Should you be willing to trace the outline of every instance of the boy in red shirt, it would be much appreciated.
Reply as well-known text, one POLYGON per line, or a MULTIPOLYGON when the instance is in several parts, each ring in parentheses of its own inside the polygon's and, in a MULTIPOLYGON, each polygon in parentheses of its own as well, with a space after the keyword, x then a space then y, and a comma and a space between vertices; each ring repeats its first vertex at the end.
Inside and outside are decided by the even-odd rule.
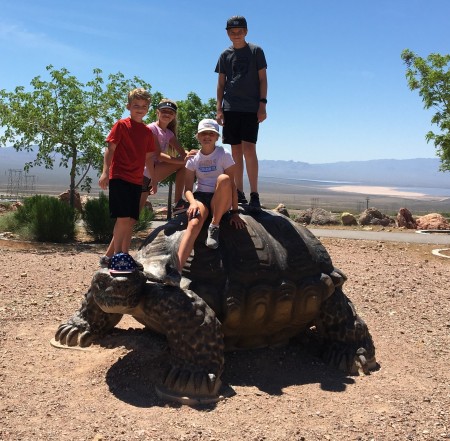
MULTIPOLYGON (((152 154, 155 150, 154 138, 152 132, 142 120, 148 112, 151 101, 151 96, 145 89, 139 88, 129 92, 127 108, 130 112, 130 117, 119 120, 114 125, 106 139, 108 145, 104 153, 103 171, 99 180, 100 187, 104 190, 109 186, 109 206, 111 218, 116 218, 113 234, 114 244, 114 255, 109 266, 112 272, 130 272, 136 268, 136 262, 128 255, 134 225, 139 218, 139 204, 141 195, 144 166, 148 169, 150 176, 154 178, 154 163, 152 154), (115 268, 111 264, 120 261, 120 265, 115 268)), ((150 194, 155 194, 157 190, 157 182, 153 179, 150 194)))

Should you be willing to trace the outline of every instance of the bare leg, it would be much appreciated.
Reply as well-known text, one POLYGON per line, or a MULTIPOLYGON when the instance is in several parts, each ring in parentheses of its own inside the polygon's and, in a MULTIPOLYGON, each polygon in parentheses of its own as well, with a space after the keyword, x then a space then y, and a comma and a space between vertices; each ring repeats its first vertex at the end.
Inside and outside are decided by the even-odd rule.
MULTIPOLYGON (((107 249, 105 254, 107 257, 111 257, 115 254, 114 251, 114 234, 113 237, 110 242, 107 249)), ((141 195, 139 211, 141 211, 145 205, 146 202, 149 195, 149 192, 142 192, 141 195)), ((130 237, 130 244, 131 242, 131 235, 130 237)), ((128 247, 129 249, 129 244, 128 247)))
POLYGON ((160 182, 165 179, 172 174, 178 171, 183 168, 184 168, 184 164, 175 164, 164 162, 159 162, 155 164, 155 177, 156 181, 160 182))
POLYGON ((129 252, 133 227, 137 220, 129 217, 123 218, 117 218, 116 221, 113 234, 114 240, 114 255, 120 252, 127 253, 129 252))
POLYGON ((185 171, 185 167, 183 166, 176 171, 175 186, 175 202, 177 202, 182 198, 184 189, 185 171))
POLYGON ((178 270, 181 274, 182 269, 194 246, 195 241, 199 234, 201 230, 205 220, 209 213, 208 209, 201 202, 197 201, 199 206, 200 212, 199 216, 190 220, 189 220, 186 231, 182 237, 178 251, 178 270))
MULTIPOLYGON (((158 183, 163 180, 172 174, 172 173, 177 172, 176 185, 175 196, 176 202, 180 199, 183 191, 184 177, 184 165, 178 164, 173 164, 160 162, 160 163, 155 164, 155 179, 158 183), (177 199, 177 189, 179 187, 179 196, 177 199), (183 184, 178 184, 178 178, 182 183, 183 184), (179 173, 181 177, 177 178, 179 173)), ((114 234, 105 254, 106 256, 111 257, 115 254, 114 245, 114 234)), ((150 192, 142 192, 140 200, 139 213, 144 207, 150 192)), ((131 238, 130 241, 131 244, 131 238)), ((129 244, 128 247, 129 250, 129 244)))
POLYGON ((114 235, 110 242, 106 251, 105 255, 108 257, 112 257, 114 253, 114 235))
POLYGON ((245 164, 250 186, 250 192, 258 192, 258 160, 256 150, 256 144, 244 141, 243 140, 242 145, 243 154, 245 158, 245 164))
POLYGON ((218 177, 215 190, 214 195, 211 201, 212 220, 211 223, 215 225, 219 225, 222 217, 231 207, 232 203, 232 188, 233 188, 231 180, 229 176, 225 174, 222 174, 218 177))
POLYGON ((148 195, 149 197, 149 192, 142 192, 141 195, 139 208, 139 212, 141 212, 143 208, 144 208, 147 201, 148 195))
POLYGON ((243 160, 243 151, 242 144, 237 144, 239 145, 232 145, 232 153, 233 159, 236 165, 235 180, 236 187, 238 190, 243 191, 243 171, 244 167, 243 160))

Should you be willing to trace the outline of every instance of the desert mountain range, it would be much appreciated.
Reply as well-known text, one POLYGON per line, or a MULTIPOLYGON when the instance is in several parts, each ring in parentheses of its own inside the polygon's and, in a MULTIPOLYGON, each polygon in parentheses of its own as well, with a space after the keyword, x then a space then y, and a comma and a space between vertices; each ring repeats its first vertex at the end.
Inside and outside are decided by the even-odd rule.
MULTIPOLYGON (((352 161, 318 164, 312 164, 304 162, 275 160, 259 160, 260 168, 259 174, 261 182, 268 178, 320 181, 343 182, 361 185, 381 185, 386 186, 411 187, 450 188, 450 172, 443 172, 439 171, 440 162, 438 158, 397 159, 385 159, 362 161, 352 161)), ((24 164, 35 159, 35 152, 18 152, 10 147, 2 147, 0 151, 0 188, 6 187, 11 170, 23 170, 24 164)), ((29 172, 38 185, 68 186, 68 169, 59 166, 57 161, 54 169, 48 170, 43 167, 33 167, 29 172)), ((91 174, 95 183, 97 174, 94 170, 91 174)))

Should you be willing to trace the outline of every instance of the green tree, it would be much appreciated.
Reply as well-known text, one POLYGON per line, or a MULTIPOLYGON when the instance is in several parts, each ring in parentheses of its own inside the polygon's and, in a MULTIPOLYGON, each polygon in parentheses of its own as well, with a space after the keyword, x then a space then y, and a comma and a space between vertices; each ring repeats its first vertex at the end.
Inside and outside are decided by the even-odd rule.
POLYGON ((31 81, 32 91, 26 91, 24 86, 19 86, 12 92, 0 89, 0 122, 6 132, 0 137, 0 145, 11 143, 16 150, 33 150, 34 144, 38 146, 35 160, 24 165, 25 172, 33 166, 44 166, 49 169, 53 169, 56 156, 59 160, 59 166, 69 168, 71 205, 74 206, 74 191, 79 188, 89 191, 91 187, 91 179, 88 175, 89 170, 94 169, 98 171, 102 169, 104 139, 115 121, 121 118, 125 111, 127 95, 130 90, 136 87, 142 87, 150 90, 152 86, 139 78, 126 79, 122 73, 110 74, 105 82, 100 69, 93 69, 93 79, 83 84, 65 68, 56 71, 51 64, 47 68, 50 78, 47 82, 38 76, 31 81))
POLYGON ((401 55, 402 58, 407 67, 406 76, 408 81, 408 85, 411 90, 418 90, 424 104, 425 109, 433 108, 437 112, 432 116, 431 122, 439 127, 441 133, 436 133, 429 131, 426 135, 427 142, 433 141, 441 161, 441 165, 440 169, 443 171, 450 171, 450 55, 443 55, 432 53, 425 59, 418 56, 406 48, 401 55))
POLYGON ((190 92, 185 100, 178 101, 178 121, 179 123, 178 138, 182 146, 187 150, 196 149, 199 145, 195 135, 196 134, 199 121, 205 118, 215 118, 216 112, 216 99, 210 98, 206 103, 202 103, 201 99, 194 92, 190 92))

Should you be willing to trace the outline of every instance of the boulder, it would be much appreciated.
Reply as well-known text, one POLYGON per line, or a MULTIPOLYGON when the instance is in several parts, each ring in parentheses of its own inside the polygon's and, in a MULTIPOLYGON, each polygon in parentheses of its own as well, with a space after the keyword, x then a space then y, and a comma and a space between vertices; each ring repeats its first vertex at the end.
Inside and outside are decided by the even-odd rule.
POLYGON ((450 224, 441 214, 437 213, 432 213, 419 217, 416 221, 417 229, 424 230, 445 230, 450 229, 450 224))
POLYGON ((22 202, 18 201, 10 203, 0 203, 0 213, 11 211, 16 211, 19 207, 23 205, 22 202))
POLYGON ((395 223, 393 219, 388 216, 381 213, 378 209, 372 207, 365 210, 360 214, 359 221, 359 225, 380 225, 385 227, 395 223))
POLYGON ((335 225, 340 224, 340 221, 336 215, 330 212, 320 208, 316 208, 312 210, 311 222, 309 222, 313 225, 335 225))
POLYGON ((308 209, 304 210, 300 210, 295 219, 296 222, 305 225, 309 225, 311 222, 312 213, 312 209, 308 209))
POLYGON ((404 208, 400 208, 398 214, 397 212, 396 221, 396 226, 400 228, 412 229, 416 229, 418 227, 417 226, 416 222, 411 213, 408 209, 404 208))
POLYGON ((341 215, 341 221, 344 226, 350 226, 357 225, 358 223, 356 217, 352 214, 347 212, 343 212, 341 215))
MULTIPOLYGON (((74 208, 81 212, 83 211, 80 194, 76 191, 75 190, 74 201, 74 208)), ((70 190, 68 190, 58 195, 58 199, 68 204, 70 204, 70 190)))
POLYGON ((290 218, 289 212, 284 204, 280 203, 276 208, 272 210, 275 212, 277 212, 284 215, 285 216, 290 218))

